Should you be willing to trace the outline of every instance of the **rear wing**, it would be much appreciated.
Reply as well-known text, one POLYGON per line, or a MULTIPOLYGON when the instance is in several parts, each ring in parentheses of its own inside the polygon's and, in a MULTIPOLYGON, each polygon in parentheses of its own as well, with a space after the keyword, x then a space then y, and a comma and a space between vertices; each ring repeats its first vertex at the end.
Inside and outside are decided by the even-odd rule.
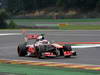
POLYGON ((27 33, 26 38, 30 40, 33 39, 37 39, 37 37, 41 35, 38 34, 28 34, 27 33))
POLYGON ((29 40, 37 39, 39 37, 37 36, 41 36, 38 34, 27 34, 26 36, 25 34, 24 40, 27 42, 29 40))
POLYGON ((32 34, 25 32, 27 31, 23 30, 22 33, 24 36, 25 41, 27 42, 29 40, 34 40, 35 38, 35 40, 40 36, 44 36, 44 34, 34 34, 30 33, 32 34))

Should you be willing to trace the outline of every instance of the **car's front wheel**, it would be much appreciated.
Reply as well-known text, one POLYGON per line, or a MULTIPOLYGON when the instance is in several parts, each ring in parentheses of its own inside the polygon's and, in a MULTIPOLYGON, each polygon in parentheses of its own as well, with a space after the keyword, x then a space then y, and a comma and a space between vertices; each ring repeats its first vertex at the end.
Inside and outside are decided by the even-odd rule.
POLYGON ((44 59, 45 57, 43 55, 44 50, 45 50, 44 46, 40 45, 41 46, 37 46, 36 49, 37 53, 36 51, 37 55, 37 57, 40 59, 44 59))

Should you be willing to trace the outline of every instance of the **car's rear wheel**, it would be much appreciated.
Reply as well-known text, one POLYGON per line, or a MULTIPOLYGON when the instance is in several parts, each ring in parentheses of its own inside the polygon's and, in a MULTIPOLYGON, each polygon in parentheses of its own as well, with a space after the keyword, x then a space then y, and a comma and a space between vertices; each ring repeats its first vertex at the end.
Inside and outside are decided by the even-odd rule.
POLYGON ((77 56, 77 52, 75 52, 74 51, 73 56, 77 56))
MULTIPOLYGON (((65 44, 63 47, 64 51, 72 51, 72 48, 70 44, 65 44)), ((63 57, 67 58, 70 58, 72 56, 70 55, 67 55, 63 57)))
POLYGON ((71 55, 67 55, 69 56, 63 56, 66 58, 71 58, 71 55))
POLYGON ((64 51, 72 51, 72 48, 70 44, 65 44, 63 47, 64 51))
POLYGON ((26 55, 27 54, 26 43, 22 43, 24 44, 19 44, 17 50, 19 56, 21 57, 26 55))

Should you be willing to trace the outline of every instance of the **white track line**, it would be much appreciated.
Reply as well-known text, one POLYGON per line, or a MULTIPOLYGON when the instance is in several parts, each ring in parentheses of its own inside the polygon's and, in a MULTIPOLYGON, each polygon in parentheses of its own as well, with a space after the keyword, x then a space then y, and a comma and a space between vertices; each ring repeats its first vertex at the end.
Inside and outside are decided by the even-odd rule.
MULTIPOLYGON (((96 47, 100 47, 100 44, 95 44, 97 45, 90 45, 78 46, 72 46, 72 48, 91 48, 96 47)), ((13 35, 22 35, 22 33, 1 33, 0 36, 4 36, 13 35)))
POLYGON ((100 47, 100 44, 95 44, 97 45, 93 44, 95 45, 87 45, 81 46, 83 45, 79 46, 72 46, 72 48, 91 48, 96 47, 100 47))
MULTIPOLYGON (((67 36, 100 36, 100 35, 94 35, 90 34, 92 35, 84 34, 66 34, 67 36)), ((22 35, 22 33, 0 33, 0 36, 4 36, 11 35, 22 35)), ((55 33, 53 34, 46 34, 49 35, 55 35, 53 36, 57 35, 55 36, 61 36, 61 35, 64 36, 65 34, 62 34, 58 35, 60 34, 55 33)))
POLYGON ((11 35, 23 35, 20 33, 1 33, 0 36, 4 36, 11 35))

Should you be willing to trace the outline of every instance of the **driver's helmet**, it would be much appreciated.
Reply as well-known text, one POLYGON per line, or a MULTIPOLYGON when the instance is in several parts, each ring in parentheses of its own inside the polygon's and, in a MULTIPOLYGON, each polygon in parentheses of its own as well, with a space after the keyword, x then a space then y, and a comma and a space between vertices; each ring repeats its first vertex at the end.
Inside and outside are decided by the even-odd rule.
POLYGON ((42 41, 45 37, 45 34, 40 34, 42 37, 42 41))
POLYGON ((51 43, 47 40, 42 40, 41 43, 43 44, 47 44, 47 45, 51 43))
POLYGON ((37 39, 38 40, 42 40, 43 37, 42 36, 38 36, 37 39))
POLYGON ((38 39, 36 40, 43 40, 44 38, 44 34, 42 34, 36 38, 38 39))

